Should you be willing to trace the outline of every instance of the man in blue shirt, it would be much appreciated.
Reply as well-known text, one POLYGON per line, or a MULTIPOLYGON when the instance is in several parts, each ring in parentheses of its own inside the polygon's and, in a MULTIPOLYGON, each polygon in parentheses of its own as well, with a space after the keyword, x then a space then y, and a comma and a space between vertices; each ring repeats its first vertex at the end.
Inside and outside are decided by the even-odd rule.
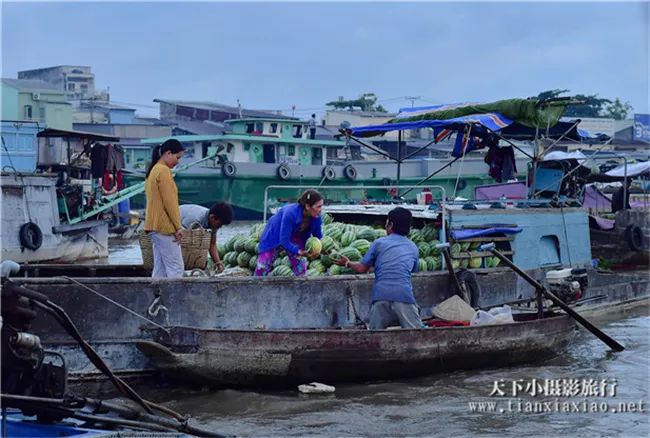
POLYGON ((339 265, 345 266, 357 273, 366 273, 371 266, 375 266, 375 279, 372 290, 372 306, 370 312, 369 329, 381 329, 398 324, 403 328, 421 328, 422 326, 418 308, 413 293, 410 273, 418 271, 418 248, 407 236, 410 230, 412 216, 410 211, 401 207, 397 207, 389 212, 386 227, 387 236, 377 239, 373 243, 361 262, 351 262, 344 256, 333 262, 339 265))

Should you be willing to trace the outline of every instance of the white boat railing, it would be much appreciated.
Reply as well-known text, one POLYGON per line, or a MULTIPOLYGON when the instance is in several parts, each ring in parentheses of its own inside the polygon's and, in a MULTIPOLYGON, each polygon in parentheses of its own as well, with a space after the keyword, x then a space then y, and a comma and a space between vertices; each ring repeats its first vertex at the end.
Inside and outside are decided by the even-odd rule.
MULTIPOLYGON (((311 189, 315 190, 334 189, 349 190, 354 189, 358 190, 375 189, 386 189, 388 186, 380 185, 375 185, 371 186, 365 185, 324 185, 316 186, 294 185, 270 185, 265 188, 264 194, 263 221, 266 224, 267 218, 269 195, 269 191, 275 189, 300 189, 304 190, 311 189)), ((441 243, 446 243, 446 210, 444 201, 446 198, 446 192, 443 186, 431 185, 433 186, 424 186, 429 189, 437 189, 442 193, 440 205, 441 209, 441 234, 440 239, 441 243)), ((402 189, 423 188, 423 186, 410 185, 401 185, 399 186, 391 186, 391 188, 402 189)))

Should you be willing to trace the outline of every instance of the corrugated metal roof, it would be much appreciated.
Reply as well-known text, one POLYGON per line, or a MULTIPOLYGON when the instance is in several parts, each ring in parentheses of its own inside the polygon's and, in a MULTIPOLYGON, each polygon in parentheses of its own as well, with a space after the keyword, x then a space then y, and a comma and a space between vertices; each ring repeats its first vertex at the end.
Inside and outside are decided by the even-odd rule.
MULTIPOLYGON (((175 105, 186 106, 199 109, 214 110, 234 114, 239 114, 239 108, 237 107, 212 102, 198 101, 173 100, 167 99, 154 99, 153 101, 157 103, 166 103, 175 105)), ((241 111, 242 117, 249 117, 258 118, 262 117, 276 119, 288 119, 297 120, 297 118, 281 115, 269 111, 253 110, 242 108, 241 111)))
POLYGON ((64 91, 59 89, 53 85, 49 83, 42 80, 28 79, 22 79, 2 78, 2 82, 7 85, 22 91, 39 91, 51 93, 52 92, 56 92, 61 94, 65 94, 64 91))

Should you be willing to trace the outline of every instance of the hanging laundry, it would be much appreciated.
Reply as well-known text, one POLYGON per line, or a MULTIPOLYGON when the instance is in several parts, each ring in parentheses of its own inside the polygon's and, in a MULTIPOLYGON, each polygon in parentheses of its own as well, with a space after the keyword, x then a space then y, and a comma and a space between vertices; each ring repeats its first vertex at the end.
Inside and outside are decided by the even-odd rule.
POLYGON ((92 178, 102 178, 106 169, 107 159, 107 153, 106 149, 104 145, 99 143, 95 143, 92 148, 90 153, 91 165, 91 170, 92 178))

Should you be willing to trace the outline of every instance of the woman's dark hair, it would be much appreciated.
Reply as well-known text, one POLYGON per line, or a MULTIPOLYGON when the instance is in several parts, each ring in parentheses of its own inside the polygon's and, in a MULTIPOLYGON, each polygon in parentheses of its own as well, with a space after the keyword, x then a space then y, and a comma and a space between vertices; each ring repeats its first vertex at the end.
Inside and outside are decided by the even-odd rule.
POLYGON ((233 218, 233 210, 230 204, 221 202, 215 204, 211 207, 209 211, 209 215, 215 216, 215 218, 219 219, 222 225, 228 225, 232 222, 233 218))
POLYGON ((160 159, 165 152, 169 151, 175 154, 185 150, 181 142, 177 140, 172 138, 167 140, 163 143, 154 147, 152 153, 151 161, 147 169, 145 179, 148 177, 153 167, 160 159))
POLYGON ((303 209, 307 206, 312 206, 324 198, 322 196, 318 191, 312 190, 306 190, 299 198, 298 202, 303 208, 303 209))
POLYGON ((311 207, 319 201, 323 199, 322 195, 318 192, 314 190, 306 190, 301 196, 297 202, 301 205, 303 212, 302 221, 298 231, 302 232, 306 231, 308 227, 311 220, 311 216, 305 213, 305 209, 308 205, 311 207))
POLYGON ((396 207, 388 213, 388 221, 393 224, 393 232, 405 236, 409 234, 411 224, 412 216, 411 212, 409 210, 402 207, 396 207))

